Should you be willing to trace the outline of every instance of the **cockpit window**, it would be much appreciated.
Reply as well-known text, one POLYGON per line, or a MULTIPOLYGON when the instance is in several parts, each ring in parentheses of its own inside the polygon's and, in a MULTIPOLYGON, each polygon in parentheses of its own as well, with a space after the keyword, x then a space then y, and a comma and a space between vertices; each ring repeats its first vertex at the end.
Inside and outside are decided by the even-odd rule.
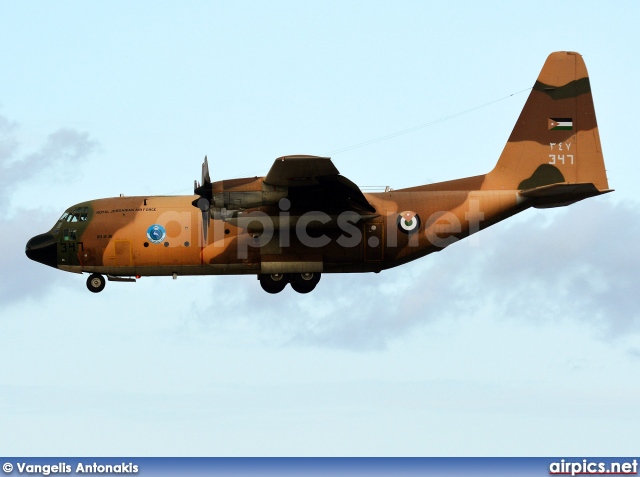
MULTIPOLYGON (((67 215, 66 220, 68 222, 84 222, 88 220, 88 207, 76 207, 71 213, 67 215)), ((64 220, 64 214, 61 220, 64 220)))
POLYGON ((59 222, 63 221, 67 218, 68 214, 66 211, 61 217, 60 216, 59 222))

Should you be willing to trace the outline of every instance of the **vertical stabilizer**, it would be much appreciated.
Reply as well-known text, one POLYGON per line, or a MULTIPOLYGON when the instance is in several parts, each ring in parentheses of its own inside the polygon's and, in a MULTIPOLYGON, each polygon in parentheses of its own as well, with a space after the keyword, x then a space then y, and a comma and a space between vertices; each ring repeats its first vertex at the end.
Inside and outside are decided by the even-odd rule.
POLYGON ((521 113, 495 168, 485 178, 482 189, 503 190, 528 190, 557 183, 582 184, 592 184, 600 191, 609 190, 588 74, 582 56, 573 52, 556 52, 549 55, 521 113))

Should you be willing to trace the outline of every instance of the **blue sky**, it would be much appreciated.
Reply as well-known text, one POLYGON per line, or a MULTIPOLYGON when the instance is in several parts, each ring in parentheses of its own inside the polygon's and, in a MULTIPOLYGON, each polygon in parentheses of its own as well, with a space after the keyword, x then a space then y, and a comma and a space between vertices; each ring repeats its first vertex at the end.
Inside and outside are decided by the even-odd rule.
POLYGON ((11 2, 0 6, 0 41, 4 66, 0 81, 0 211, 3 221, 0 297, 0 447, 5 455, 629 455, 637 453, 640 348, 638 300, 640 217, 633 146, 637 111, 638 2, 499 2, 274 2, 11 2), (360 185, 388 185, 397 188, 489 172, 496 162, 528 93, 512 94, 531 87, 548 53, 559 50, 579 51, 589 70, 612 194, 557 210, 529 211, 480 233, 476 242, 463 241, 434 256, 377 275, 325 276, 312 295, 266 295, 253 277, 147 278, 132 284, 109 283, 101 295, 88 293, 82 277, 44 267, 25 258, 24 245, 31 236, 46 231, 69 205, 110 195, 189 194, 207 153, 214 179, 265 174, 276 157, 288 154, 330 154, 341 173, 360 185), (391 139, 333 154, 337 150, 450 116, 502 98, 488 106, 391 139))

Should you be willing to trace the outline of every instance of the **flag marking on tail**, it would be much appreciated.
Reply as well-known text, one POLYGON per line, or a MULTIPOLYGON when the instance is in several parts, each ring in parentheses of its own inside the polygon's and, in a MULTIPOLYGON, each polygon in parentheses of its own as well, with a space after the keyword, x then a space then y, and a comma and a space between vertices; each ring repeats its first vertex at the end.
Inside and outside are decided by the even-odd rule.
POLYGON ((548 118, 548 130, 573 130, 573 122, 572 118, 548 118))

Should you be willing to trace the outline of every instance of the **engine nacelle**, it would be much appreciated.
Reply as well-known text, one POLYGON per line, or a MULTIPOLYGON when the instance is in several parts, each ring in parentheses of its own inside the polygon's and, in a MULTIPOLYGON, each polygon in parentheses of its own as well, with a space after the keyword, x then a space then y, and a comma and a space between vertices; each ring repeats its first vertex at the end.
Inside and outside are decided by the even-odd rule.
POLYGON ((213 193, 212 207, 216 209, 238 210, 259 208, 259 207, 277 204, 280 200, 288 195, 288 187, 277 187, 269 186, 268 189, 264 186, 262 191, 233 191, 213 193))

